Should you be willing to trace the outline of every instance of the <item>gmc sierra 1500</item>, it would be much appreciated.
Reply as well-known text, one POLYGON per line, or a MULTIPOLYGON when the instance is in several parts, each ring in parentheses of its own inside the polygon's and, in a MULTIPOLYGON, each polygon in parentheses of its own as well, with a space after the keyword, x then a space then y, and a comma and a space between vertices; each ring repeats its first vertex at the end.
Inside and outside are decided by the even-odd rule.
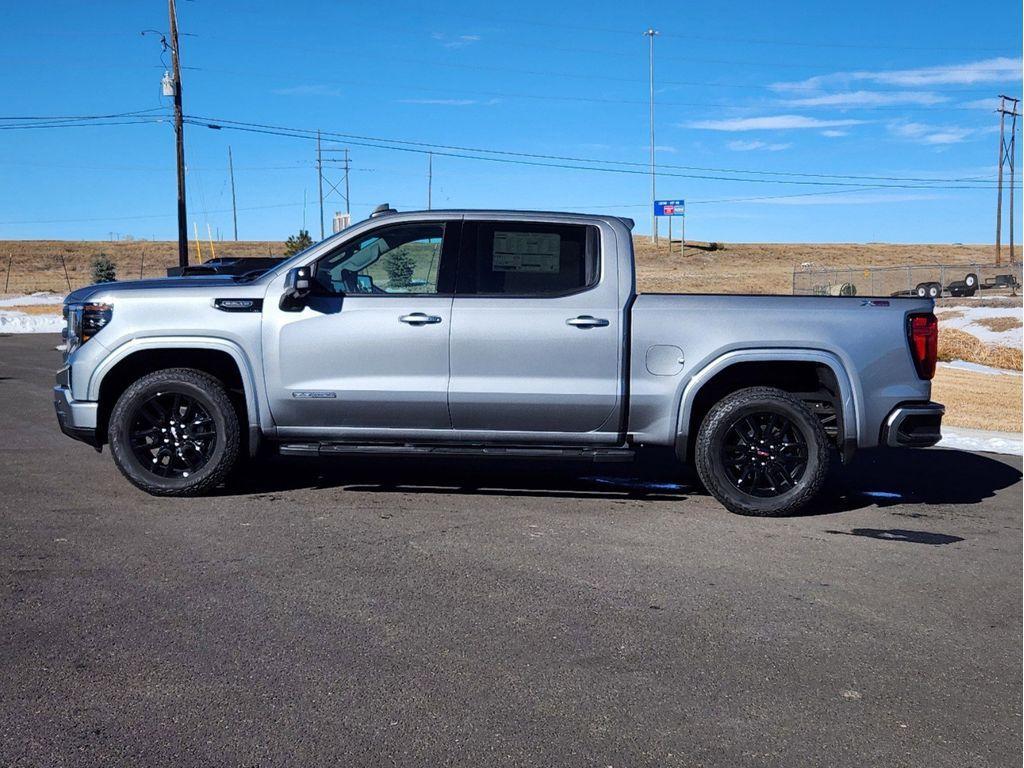
POLYGON ((258 276, 171 278, 96 285, 73 292, 65 300, 67 352, 53 392, 61 430, 98 448, 109 442, 116 465, 131 482, 153 495, 197 495, 223 482, 236 462, 270 444, 289 455, 336 456, 353 453, 478 454, 612 461, 633 460, 647 446, 673 446, 680 461, 692 461, 706 488, 733 512, 757 515, 788 514, 806 505, 821 488, 833 452, 847 462, 857 447, 934 445, 939 439, 943 406, 929 401, 938 337, 932 299, 636 294, 630 220, 609 216, 508 211, 438 210, 400 214, 383 205, 373 215, 258 276))

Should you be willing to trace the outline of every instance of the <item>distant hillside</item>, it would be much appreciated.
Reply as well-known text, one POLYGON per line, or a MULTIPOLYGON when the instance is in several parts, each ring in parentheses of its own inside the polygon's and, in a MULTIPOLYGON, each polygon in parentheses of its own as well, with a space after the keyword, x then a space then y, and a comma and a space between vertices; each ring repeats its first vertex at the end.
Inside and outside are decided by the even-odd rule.
MULTIPOLYGON (((176 241, 137 241, 0 241, 0 293, 6 282, 8 265, 13 255, 8 293, 28 293, 41 290, 68 291, 68 284, 62 263, 66 266, 72 289, 89 284, 93 257, 103 252, 115 262, 119 279, 166 276, 166 267, 177 266, 178 260, 176 241)), ((202 244, 202 257, 205 261, 213 256, 262 256, 283 254, 284 243, 263 241, 215 242, 212 254, 208 242, 202 244)), ((198 263, 195 243, 190 243, 189 258, 191 263, 198 263)))
MULTIPOLYGON (((790 293, 793 267, 807 262, 817 266, 887 266, 941 263, 951 264, 990 263, 994 258, 994 246, 988 245, 796 244, 724 244, 712 251, 708 243, 693 243, 680 255, 677 242, 670 254, 664 239, 656 250, 647 237, 635 237, 638 265, 638 286, 642 291, 748 293, 790 293)), ((164 276, 166 268, 177 264, 177 243, 164 241, 0 241, 0 293, 7 278, 8 257, 13 254, 13 265, 8 292, 21 294, 40 290, 67 291, 67 285, 61 261, 62 255, 73 288, 90 283, 90 261, 95 254, 107 253, 115 262, 119 279, 164 276)), ((283 254, 284 242, 251 241, 239 242, 214 242, 216 256, 259 256, 283 254)), ((190 262, 197 262, 194 242, 190 246, 190 262)), ((211 257, 208 243, 203 245, 203 259, 211 257)), ((1018 246, 1016 258, 1020 262, 1021 250, 1018 246)), ((1004 260, 1009 256, 1004 246, 1004 260)))

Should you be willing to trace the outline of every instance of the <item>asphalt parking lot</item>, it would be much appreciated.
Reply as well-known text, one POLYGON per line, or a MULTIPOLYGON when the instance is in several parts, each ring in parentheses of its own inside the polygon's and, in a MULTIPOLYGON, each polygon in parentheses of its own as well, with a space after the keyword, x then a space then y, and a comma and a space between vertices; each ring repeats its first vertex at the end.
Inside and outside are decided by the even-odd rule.
POLYGON ((610 477, 590 468, 448 462, 358 461, 326 466, 277 462, 245 486, 210 498, 178 500, 149 498, 122 480, 109 457, 59 434, 50 401, 56 336, 0 336, 0 633, 0 766, 296 766, 1008 766, 1021 764, 1022 492, 1020 459, 942 450, 864 453, 844 473, 836 473, 813 514, 775 521, 732 516, 690 484, 660 486, 625 469, 610 477))

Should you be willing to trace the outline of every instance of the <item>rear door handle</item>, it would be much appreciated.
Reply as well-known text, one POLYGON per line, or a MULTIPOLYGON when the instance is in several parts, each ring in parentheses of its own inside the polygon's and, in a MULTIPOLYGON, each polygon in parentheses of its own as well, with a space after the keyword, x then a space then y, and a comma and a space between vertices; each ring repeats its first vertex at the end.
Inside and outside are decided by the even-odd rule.
POLYGON ((580 328, 604 327, 609 325, 608 319, 598 318, 588 315, 582 315, 577 317, 566 320, 566 324, 572 326, 580 328))
POLYGON ((400 316, 399 321, 411 325, 417 326, 429 324, 436 324, 441 322, 441 317, 433 315, 429 315, 419 312, 415 312, 410 314, 400 316))

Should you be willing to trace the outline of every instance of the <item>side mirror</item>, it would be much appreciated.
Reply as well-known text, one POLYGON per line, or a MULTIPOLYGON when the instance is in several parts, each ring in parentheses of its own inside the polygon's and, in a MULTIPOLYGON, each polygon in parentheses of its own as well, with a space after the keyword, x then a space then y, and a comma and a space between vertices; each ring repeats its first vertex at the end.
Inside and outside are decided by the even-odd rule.
POLYGON ((286 275, 284 292, 281 298, 280 308, 287 311, 296 311, 301 310, 305 298, 311 293, 311 276, 309 266, 292 268, 286 275))
POLYGON ((285 292, 290 298, 303 298, 309 294, 311 290, 311 282, 310 269, 308 266, 292 268, 286 275, 285 292))

